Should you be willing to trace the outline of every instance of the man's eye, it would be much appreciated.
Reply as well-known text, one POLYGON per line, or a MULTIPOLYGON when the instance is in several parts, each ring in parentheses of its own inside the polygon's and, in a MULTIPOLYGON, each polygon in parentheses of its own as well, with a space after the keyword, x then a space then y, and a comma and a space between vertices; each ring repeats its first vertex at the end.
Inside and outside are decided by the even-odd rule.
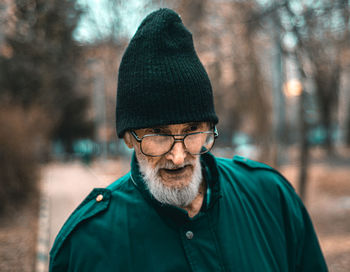
POLYGON ((189 131, 193 131, 191 132, 196 131, 198 130, 198 125, 192 125, 189 129, 189 131))

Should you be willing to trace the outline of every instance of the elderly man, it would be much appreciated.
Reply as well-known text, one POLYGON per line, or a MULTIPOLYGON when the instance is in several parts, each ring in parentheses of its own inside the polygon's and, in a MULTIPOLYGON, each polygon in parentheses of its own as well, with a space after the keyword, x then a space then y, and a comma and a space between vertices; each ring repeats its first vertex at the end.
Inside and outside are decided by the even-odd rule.
POLYGON ((328 271, 308 214, 293 188, 278 172, 266 165, 237 156, 232 159, 217 158, 209 153, 218 135, 215 125, 219 122, 214 110, 211 84, 206 72, 196 54, 190 32, 185 28, 179 16, 173 10, 161 9, 147 16, 139 27, 125 52, 119 69, 116 118, 118 136, 124 139, 127 146, 134 149, 130 172, 104 189, 95 189, 74 212, 62 228, 50 253, 50 271, 243 271, 328 271))

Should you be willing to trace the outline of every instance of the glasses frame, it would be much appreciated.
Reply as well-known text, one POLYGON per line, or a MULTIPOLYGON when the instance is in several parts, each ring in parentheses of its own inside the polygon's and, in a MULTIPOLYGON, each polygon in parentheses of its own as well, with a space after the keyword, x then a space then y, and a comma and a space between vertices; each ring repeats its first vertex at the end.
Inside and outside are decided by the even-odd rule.
POLYGON ((137 136, 137 134, 132 130, 130 131, 132 136, 134 137, 136 141, 140 143, 140 149, 142 153, 146 156, 155 157, 160 157, 166 154, 172 150, 176 142, 183 142, 184 148, 185 146, 185 151, 193 155, 199 155, 204 154, 210 151, 214 145, 216 139, 219 135, 219 134, 215 125, 213 129, 214 130, 210 130, 201 132, 197 132, 181 134, 147 134, 141 137, 141 138, 137 136), (142 149, 142 141, 145 137, 149 137, 152 136, 172 136, 174 140, 173 144, 172 145, 168 151, 160 155, 153 155, 145 154, 142 149), (202 153, 194 154, 188 151, 186 146, 184 142, 185 138, 190 135, 204 134, 213 133, 214 133, 214 140, 212 145, 211 148, 202 153), (177 136, 182 136, 182 138, 176 138, 174 137, 179 137, 177 136))

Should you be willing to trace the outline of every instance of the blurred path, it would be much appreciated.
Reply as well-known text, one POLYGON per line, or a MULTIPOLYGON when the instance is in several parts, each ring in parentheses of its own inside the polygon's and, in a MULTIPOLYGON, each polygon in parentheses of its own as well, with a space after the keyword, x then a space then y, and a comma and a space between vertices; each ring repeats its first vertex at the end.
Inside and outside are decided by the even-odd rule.
POLYGON ((97 162, 90 166, 84 165, 80 162, 62 163, 57 163, 51 164, 44 168, 42 172, 42 196, 39 223, 40 222, 39 230, 37 262, 37 272, 42 271, 47 271, 48 253, 52 246, 57 234, 68 217, 90 192, 94 187, 105 187, 121 176, 129 171, 129 166, 127 161, 115 161, 97 162))
POLYGON ((51 248, 55 238, 63 224, 72 212, 93 188, 102 186, 97 177, 92 174, 87 167, 77 163, 70 165, 55 165, 49 168, 44 178, 47 182, 47 189, 49 201, 50 215, 49 226, 50 240, 49 247, 51 248))

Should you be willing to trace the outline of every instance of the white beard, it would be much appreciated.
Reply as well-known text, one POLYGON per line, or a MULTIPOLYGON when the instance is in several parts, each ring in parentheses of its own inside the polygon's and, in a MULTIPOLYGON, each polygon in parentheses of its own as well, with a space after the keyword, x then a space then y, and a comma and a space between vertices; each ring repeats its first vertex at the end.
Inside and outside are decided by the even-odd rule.
MULTIPOLYGON (((161 178, 158 173, 160 168, 166 168, 170 169, 176 166, 170 162, 166 163, 163 165, 158 165, 154 168, 151 167, 145 159, 139 158, 140 171, 143 177, 145 183, 148 189, 155 199, 164 204, 168 204, 179 207, 185 207, 189 205, 195 198, 198 195, 199 187, 202 181, 202 174, 200 162, 199 157, 193 164, 193 172, 190 183, 186 186, 181 188, 171 187, 164 185, 161 178)), ((184 165, 175 167, 182 167, 186 165, 185 163, 184 165)))

